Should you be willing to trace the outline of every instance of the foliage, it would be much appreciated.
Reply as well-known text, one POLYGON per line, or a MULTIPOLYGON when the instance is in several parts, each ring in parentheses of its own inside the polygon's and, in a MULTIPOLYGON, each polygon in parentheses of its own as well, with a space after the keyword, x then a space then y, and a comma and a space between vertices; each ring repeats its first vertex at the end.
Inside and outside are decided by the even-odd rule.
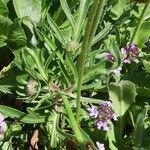
POLYGON ((45 150, 56 149, 89 149, 93 150, 97 149, 102 150, 120 150, 126 149, 141 150, 150 150, 150 118, 149 114, 150 82, 150 11, 150 0, 137 2, 129 0, 124 1, 114 0, 110 1, 106 0, 41 0, 0 0, 0 104, 0 112, 5 120, 1 119, 5 124, 5 128, 0 122, 0 148, 3 150, 24 149, 41 149, 45 150))

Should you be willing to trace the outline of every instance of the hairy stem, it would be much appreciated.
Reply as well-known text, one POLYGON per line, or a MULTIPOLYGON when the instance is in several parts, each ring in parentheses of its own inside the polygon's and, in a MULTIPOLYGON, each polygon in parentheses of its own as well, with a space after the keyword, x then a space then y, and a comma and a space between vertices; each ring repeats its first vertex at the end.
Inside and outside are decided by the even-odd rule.
POLYGON ((79 68, 78 67, 79 77, 77 87, 77 102, 76 100, 77 110, 76 119, 79 125, 80 123, 80 117, 81 105, 80 101, 81 97, 81 92, 82 80, 84 73, 85 59, 86 61, 87 52, 91 47, 91 43, 95 34, 97 27, 99 23, 99 21, 102 15, 103 10, 106 0, 94 0, 89 16, 83 39, 81 54, 80 55, 77 64, 79 68))

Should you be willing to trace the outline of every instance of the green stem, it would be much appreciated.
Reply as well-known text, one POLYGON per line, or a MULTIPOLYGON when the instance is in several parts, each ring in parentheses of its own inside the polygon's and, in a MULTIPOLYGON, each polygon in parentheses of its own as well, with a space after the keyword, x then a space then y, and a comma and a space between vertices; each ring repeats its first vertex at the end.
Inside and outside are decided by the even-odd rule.
POLYGON ((135 41, 135 39, 137 35, 138 34, 142 24, 144 20, 145 15, 150 5, 150 0, 148 0, 147 3, 146 3, 144 8, 142 12, 137 25, 132 36, 131 41, 130 39, 130 44, 134 43, 135 41))
POLYGON ((91 47, 91 43, 95 34, 97 27, 99 23, 99 21, 102 15, 103 10, 105 3, 106 0, 94 0, 90 13, 84 35, 83 40, 81 53, 80 55, 77 63, 79 67, 78 72, 79 70, 79 77, 77 87, 77 102, 76 100, 77 110, 76 119, 79 125, 80 123, 80 117, 81 105, 80 101, 81 97, 81 94, 82 80, 84 73, 84 67, 87 54, 87 52, 90 48, 91 47))
POLYGON ((78 142, 80 143, 82 150, 86 149, 85 148, 84 142, 85 144, 85 142, 80 130, 74 116, 73 112, 72 112, 70 104, 66 96, 62 96, 65 108, 70 121, 70 124, 74 132, 75 136, 76 137, 78 142))

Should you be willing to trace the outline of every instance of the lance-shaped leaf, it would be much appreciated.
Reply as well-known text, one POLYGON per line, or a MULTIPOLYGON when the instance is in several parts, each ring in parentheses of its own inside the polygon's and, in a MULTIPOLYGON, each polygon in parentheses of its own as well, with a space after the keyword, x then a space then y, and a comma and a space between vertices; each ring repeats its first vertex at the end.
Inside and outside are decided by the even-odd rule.
POLYGON ((18 119, 20 121, 24 123, 31 124, 40 123, 44 123, 45 121, 45 116, 34 115, 32 114, 27 114, 16 109, 2 105, 0 105, 0 112, 9 117, 12 118, 18 119))
POLYGON ((49 14, 48 16, 47 14, 47 20, 51 28, 54 32, 57 39, 64 45, 65 45, 65 40, 64 39, 61 31, 57 25, 52 19, 49 14))
POLYGON ((134 83, 131 82, 126 80, 127 81, 122 81, 118 84, 119 83, 113 83, 109 85, 109 95, 110 99, 113 103, 114 105, 114 109, 116 112, 118 116, 118 117, 123 116, 130 106, 135 100, 136 94, 136 89, 134 83))
POLYGON ((60 3, 62 7, 62 8, 64 11, 74 31, 75 24, 75 21, 73 15, 72 16, 71 11, 66 0, 61 0, 60 3))

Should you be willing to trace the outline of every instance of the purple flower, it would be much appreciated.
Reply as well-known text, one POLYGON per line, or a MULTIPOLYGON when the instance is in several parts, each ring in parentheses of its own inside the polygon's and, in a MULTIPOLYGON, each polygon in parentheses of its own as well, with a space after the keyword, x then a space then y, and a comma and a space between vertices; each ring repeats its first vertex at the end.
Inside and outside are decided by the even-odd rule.
POLYGON ((102 144, 97 141, 96 143, 98 150, 105 150, 104 144, 102 144))
POLYGON ((101 102, 99 106, 96 107, 92 105, 92 107, 90 108, 88 108, 89 114, 91 117, 95 118, 96 127, 99 129, 101 129, 107 131, 108 131, 109 127, 109 123, 113 118, 113 120, 117 120, 117 117, 112 107, 112 103, 109 101, 104 101, 102 102, 101 102))
POLYGON ((112 103, 109 101, 105 101, 107 102, 102 102, 99 107, 98 109, 99 113, 99 117, 98 115, 100 121, 105 122, 110 120, 114 118, 114 110, 112 108, 112 103))
POLYGON ((88 108, 88 110, 90 114, 90 116, 96 118, 97 117, 99 112, 98 111, 96 107, 92 105, 92 107, 90 108, 88 108))
POLYGON ((109 101, 104 101, 100 103, 100 106, 107 106, 112 107, 112 103, 109 101))
POLYGON ((105 58, 110 61, 113 62, 115 62, 115 57, 111 54, 113 53, 109 52, 107 54, 106 52, 105 58))
POLYGON ((108 122, 106 121, 97 121, 96 125, 98 129, 101 129, 105 131, 108 131, 109 127, 108 129, 108 122))
POLYGON ((0 133, 1 135, 4 131, 3 126, 5 124, 4 119, 4 118, 0 113, 0 133))
POLYGON ((127 44, 127 46, 123 48, 121 48, 122 57, 124 57, 122 59, 124 63, 125 63, 129 64, 133 61, 137 63, 139 62, 137 58, 138 58, 139 54, 137 45, 133 44, 127 44))

